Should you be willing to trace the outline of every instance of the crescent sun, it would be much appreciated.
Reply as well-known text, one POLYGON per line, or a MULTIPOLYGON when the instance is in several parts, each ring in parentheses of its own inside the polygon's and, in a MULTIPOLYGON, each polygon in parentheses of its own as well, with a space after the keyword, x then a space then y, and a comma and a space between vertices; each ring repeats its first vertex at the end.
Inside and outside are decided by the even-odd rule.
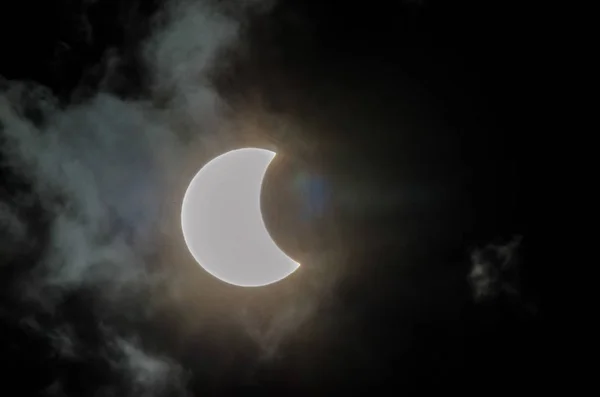
POLYGON ((288 256, 275 244, 268 231, 263 220, 260 202, 263 179, 269 165, 276 154, 268 150, 256 148, 245 148, 227 152, 215 158, 201 168, 191 181, 183 199, 181 218, 183 234, 188 249, 199 265, 216 278, 233 285, 247 287, 260 287, 277 282, 292 274, 300 265, 288 256))

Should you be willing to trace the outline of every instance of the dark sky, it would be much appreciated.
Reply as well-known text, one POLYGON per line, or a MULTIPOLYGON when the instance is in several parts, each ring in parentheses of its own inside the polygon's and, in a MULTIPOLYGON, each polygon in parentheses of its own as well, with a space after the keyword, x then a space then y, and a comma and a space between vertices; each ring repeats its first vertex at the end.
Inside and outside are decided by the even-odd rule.
POLYGON ((539 391, 546 358, 543 328, 544 307, 539 264, 533 259, 530 240, 529 165, 535 83, 534 18, 516 2, 484 1, 311 2, 282 0, 273 3, 218 1, 197 9, 191 0, 172 13, 174 1, 55 0, 42 2, 23 0, 0 7, 0 133, 2 138, 0 200, 0 355, 4 384, 21 396, 343 395, 376 395, 388 390, 409 395, 436 392, 539 391), (189 176, 225 148, 247 145, 275 147, 280 154, 265 178, 263 204, 266 224, 281 247, 305 265, 300 273, 270 287, 244 290, 220 284, 193 262, 179 234, 177 205, 189 176))

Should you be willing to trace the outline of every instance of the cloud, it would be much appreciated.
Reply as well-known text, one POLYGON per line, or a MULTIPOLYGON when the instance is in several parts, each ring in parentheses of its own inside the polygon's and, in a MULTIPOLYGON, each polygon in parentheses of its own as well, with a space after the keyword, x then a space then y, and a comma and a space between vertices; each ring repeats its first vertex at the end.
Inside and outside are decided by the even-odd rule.
POLYGON ((269 360, 275 358, 279 350, 281 344, 289 334, 298 329, 309 317, 315 310, 314 301, 307 299, 306 301, 298 302, 284 306, 281 310, 278 311, 262 325, 257 324, 257 320, 255 313, 251 314, 246 310, 242 311, 241 321, 249 337, 256 343, 260 350, 261 356, 261 360, 269 360))
POLYGON ((67 395, 64 391, 63 386, 60 381, 55 381, 49 386, 45 389, 42 395, 44 396, 51 397, 67 397, 67 395))
POLYGON ((71 359, 79 357, 80 342, 78 339, 74 329, 70 324, 64 324, 59 327, 51 331, 48 336, 55 351, 62 357, 71 359))
MULTIPOLYGON (((9 165, 30 179, 36 197, 49 215, 49 239, 44 256, 32 277, 29 291, 38 288, 53 286, 63 289, 77 288, 88 283, 106 283, 114 286, 142 280, 144 273, 144 255, 151 251, 152 238, 161 214, 161 190, 167 187, 166 176, 163 170, 168 170, 167 159, 177 151, 177 141, 159 121, 152 120, 153 115, 140 104, 127 102, 106 94, 100 94, 89 102, 63 111, 51 113, 43 127, 39 127, 25 118, 10 98, 10 92, 0 98, 0 116, 4 125, 4 153, 9 165)), ((43 297, 39 297, 46 304, 53 304, 43 297)))
POLYGON ((471 269, 468 277, 475 301, 482 301, 495 298, 501 295, 516 296, 520 295, 519 276, 519 257, 517 252, 522 240, 522 236, 517 236, 504 245, 488 244, 483 248, 475 250, 471 255, 471 269))
POLYGON ((152 397, 150 396, 175 395, 183 397, 187 394, 185 390, 185 374, 180 365, 167 358, 145 351, 135 339, 118 337, 114 337, 109 346, 110 351, 109 360, 114 371, 124 380, 127 390, 131 395, 152 397))
MULTIPOLYGON (((104 344, 93 349, 82 349, 80 341, 72 327, 67 325, 50 333, 50 337, 54 346, 63 358, 82 365, 87 365, 91 362, 101 359, 106 364, 104 378, 111 381, 98 385, 91 386, 95 391, 95 395, 106 396, 122 396, 126 395, 150 397, 167 395, 186 396, 187 373, 182 366, 166 356, 155 353, 143 348, 138 338, 119 336, 115 331, 103 326, 99 327, 104 344)), ((73 384, 77 382, 70 379, 58 378, 44 389, 45 395, 52 396, 70 396, 69 391, 73 389, 73 384)))
MULTIPOLYGON (((76 103, 61 105, 48 89, 30 82, 0 80, 0 154, 4 165, 30 182, 32 193, 48 217, 43 230, 31 230, 12 200, 0 201, 1 252, 12 249, 15 243, 47 232, 48 237, 42 253, 34 269, 20 280, 19 299, 36 303, 41 311, 54 313, 67 294, 83 289, 95 291, 94 304, 112 305, 114 311, 135 291, 150 288, 160 275, 151 268, 151 262, 161 250, 166 217, 171 214, 174 194, 188 159, 203 155, 197 149, 215 137, 218 123, 222 121, 223 102, 211 85, 209 72, 223 50, 235 46, 238 39, 239 21, 224 13, 214 4, 198 1, 170 1, 157 17, 154 33, 139 46, 149 74, 147 95, 138 99, 125 99, 105 90, 104 84, 100 91, 76 103)), ((167 358, 157 356, 145 351, 135 339, 111 334, 105 341, 111 353, 106 355, 113 368, 124 375, 127 391, 118 395, 158 396, 171 393, 183 370, 167 358)), ((53 329, 43 330, 59 355, 66 358, 77 357, 84 341, 79 339, 67 316, 58 316, 65 319, 63 323, 52 322, 53 329)), ((47 393, 59 395, 66 390, 59 381, 47 393)), ((89 310, 99 317, 105 312, 90 304, 89 310)), ((98 323, 109 321, 100 317, 98 323)), ((177 395, 185 395, 178 388, 177 395)))
MULTIPOLYGON (((235 44, 237 23, 203 2, 178 1, 169 3, 162 15, 162 23, 154 34, 141 46, 151 74, 151 96, 141 100, 126 100, 107 92, 100 92, 82 103, 60 108, 48 90, 35 84, 19 82, 5 82, 6 89, 0 95, 0 118, 4 143, 1 152, 7 165, 31 181, 35 195, 45 210, 51 214, 49 244, 36 274, 38 283, 69 289, 90 283, 110 281, 125 284, 142 280, 146 271, 144 260, 156 250, 155 240, 168 202, 166 192, 170 191, 185 158, 190 157, 190 141, 206 139, 214 130, 215 122, 220 119, 220 97, 211 87, 207 74, 220 50, 235 44)), ((13 211, 4 204, 0 207, 0 221, 14 239, 24 234, 25 228, 13 211)))
POLYGON ((23 221, 15 211, 5 202, 0 202, 0 239, 2 239, 3 243, 0 247, 0 252, 2 256, 6 258, 8 254, 13 252, 17 249, 22 247, 22 243, 24 242, 27 231, 27 227, 23 221))

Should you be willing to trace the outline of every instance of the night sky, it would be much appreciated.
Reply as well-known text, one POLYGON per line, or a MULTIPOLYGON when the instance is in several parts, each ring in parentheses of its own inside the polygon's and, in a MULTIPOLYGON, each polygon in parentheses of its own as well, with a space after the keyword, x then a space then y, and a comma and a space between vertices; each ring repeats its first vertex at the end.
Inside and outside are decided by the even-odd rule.
POLYGON ((21 0, 0 5, 0 357, 4 395, 32 396, 377 395, 420 395, 428 393, 542 392, 548 358, 543 321, 545 310, 540 266, 532 252, 529 197, 534 85, 533 17, 521 4, 503 1, 308 2, 299 0, 205 1, 21 0), (203 165, 226 150, 247 146, 263 147, 278 152, 265 177, 261 199, 265 224, 280 247, 304 266, 288 278, 263 288, 239 288, 217 281, 194 262, 182 238, 179 213, 187 182, 203 165))

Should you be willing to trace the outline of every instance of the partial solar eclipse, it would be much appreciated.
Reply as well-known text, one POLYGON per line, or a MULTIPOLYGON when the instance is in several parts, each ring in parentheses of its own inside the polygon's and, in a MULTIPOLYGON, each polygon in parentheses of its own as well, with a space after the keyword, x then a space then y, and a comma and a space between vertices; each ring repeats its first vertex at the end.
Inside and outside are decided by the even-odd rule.
POLYGON ((267 169, 276 154, 272 151, 256 148, 245 148, 228 152, 217 157, 205 165, 193 178, 184 196, 181 215, 182 229, 187 247, 198 264, 213 276, 229 284, 246 287, 260 287, 277 282, 292 274, 300 265, 284 253, 273 241, 264 223, 261 211, 261 192, 263 179, 267 169))

